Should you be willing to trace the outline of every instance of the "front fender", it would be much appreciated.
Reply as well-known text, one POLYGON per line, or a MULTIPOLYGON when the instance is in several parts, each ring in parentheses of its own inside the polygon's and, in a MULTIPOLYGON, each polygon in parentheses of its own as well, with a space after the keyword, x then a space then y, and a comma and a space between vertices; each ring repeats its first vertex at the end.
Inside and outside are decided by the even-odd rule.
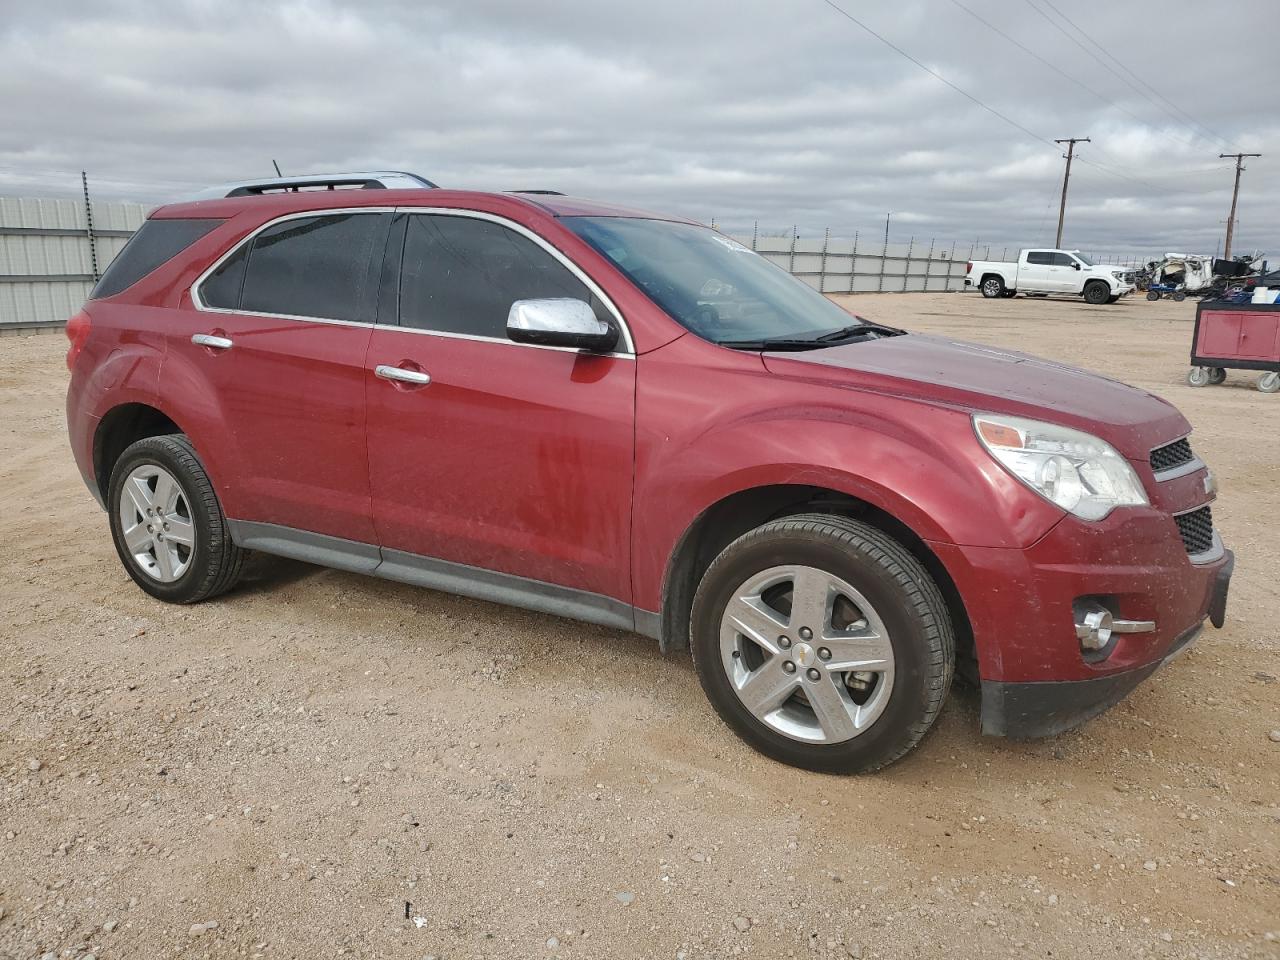
MULTIPOLYGON (((668 430, 638 437, 633 584, 638 607, 659 609, 666 566, 685 532, 709 507, 738 492, 780 484, 822 487, 862 500, 896 518, 923 540, 966 545, 1026 547, 1058 522, 1062 513, 1021 485, 982 450, 974 438, 968 412, 888 396, 808 385, 804 390, 814 399, 782 407, 758 407, 729 421, 702 420, 682 410, 679 420, 698 424, 688 430, 668 421, 668 430)), ((732 394, 738 399, 751 392, 738 382, 732 394)))

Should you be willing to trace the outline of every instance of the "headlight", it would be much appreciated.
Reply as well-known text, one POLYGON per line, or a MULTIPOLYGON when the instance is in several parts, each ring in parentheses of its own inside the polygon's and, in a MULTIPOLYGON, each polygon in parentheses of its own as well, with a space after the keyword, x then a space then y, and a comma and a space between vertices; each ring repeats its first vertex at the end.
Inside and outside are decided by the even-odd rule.
POLYGON ((1100 521, 1118 506, 1147 505, 1149 501, 1140 481, 1130 464, 1108 443, 1090 434, 1053 424, 1003 415, 977 414, 972 417, 976 434, 987 451, 1018 479, 1051 502, 1083 519, 1100 521))

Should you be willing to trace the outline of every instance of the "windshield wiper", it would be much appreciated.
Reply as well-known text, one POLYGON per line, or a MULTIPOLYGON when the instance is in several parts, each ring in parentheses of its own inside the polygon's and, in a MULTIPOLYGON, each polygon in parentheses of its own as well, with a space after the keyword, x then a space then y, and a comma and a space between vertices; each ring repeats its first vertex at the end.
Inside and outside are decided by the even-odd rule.
POLYGON ((901 335, 906 331, 881 325, 863 322, 858 324, 845 327, 817 337, 816 340, 823 343, 831 343, 848 339, 876 338, 901 335))
POLYGON ((862 323, 852 325, 812 338, 801 338, 781 337, 734 341, 718 341, 719 345, 734 349, 753 350, 796 351, 820 349, 841 344, 892 336, 903 335, 907 331, 875 324, 862 323))
POLYGON ((821 349, 832 345, 815 339, 802 339, 778 337, 750 340, 728 341, 716 341, 718 345, 733 349, 750 350, 797 351, 806 350, 821 349))

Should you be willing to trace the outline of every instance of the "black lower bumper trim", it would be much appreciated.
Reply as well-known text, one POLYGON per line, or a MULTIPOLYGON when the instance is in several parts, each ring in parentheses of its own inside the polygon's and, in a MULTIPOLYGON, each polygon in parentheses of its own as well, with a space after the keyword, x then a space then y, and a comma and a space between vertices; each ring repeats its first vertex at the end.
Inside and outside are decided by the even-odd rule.
POLYGON ((1102 713, 1121 700, 1161 666, 1188 646, 1202 630, 1202 622, 1187 630, 1176 639, 1163 659, 1135 669, 1107 676, 1076 681, 1021 682, 982 681, 981 723, 983 734, 1019 739, 1031 739, 1052 736, 1077 726, 1102 713))

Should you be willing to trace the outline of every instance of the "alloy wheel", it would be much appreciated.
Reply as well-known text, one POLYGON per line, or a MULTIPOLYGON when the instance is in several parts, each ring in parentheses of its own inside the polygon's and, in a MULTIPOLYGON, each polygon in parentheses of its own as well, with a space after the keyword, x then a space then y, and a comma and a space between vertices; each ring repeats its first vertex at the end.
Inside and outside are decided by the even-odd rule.
POLYGON ((736 588, 722 616, 720 631, 721 662, 736 695, 759 721, 786 737, 803 742, 829 744, 847 741, 866 731, 882 713, 893 691, 894 655, 885 624, 866 598, 846 581, 822 569, 801 565, 769 567, 736 588))
POLYGON ((131 471, 121 487, 117 506, 123 540, 134 563, 149 577, 163 583, 170 583, 179 579, 189 569, 196 542, 196 533, 187 496, 173 475, 157 464, 143 464, 131 471))

